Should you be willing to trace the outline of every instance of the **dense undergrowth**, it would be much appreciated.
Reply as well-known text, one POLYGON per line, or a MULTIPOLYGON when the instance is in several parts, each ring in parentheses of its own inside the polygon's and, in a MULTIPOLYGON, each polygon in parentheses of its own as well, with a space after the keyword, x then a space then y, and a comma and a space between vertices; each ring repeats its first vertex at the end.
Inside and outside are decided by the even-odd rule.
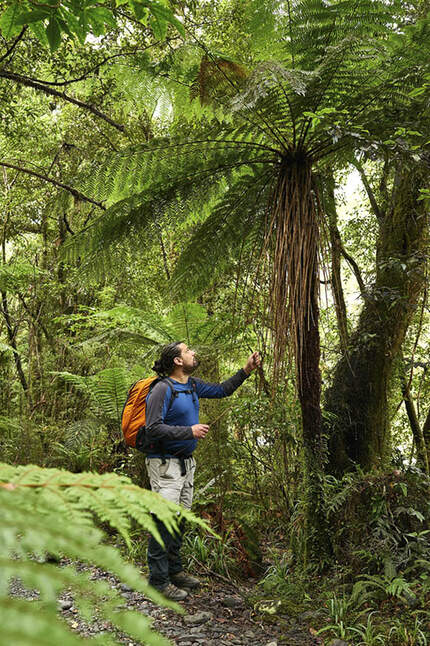
MULTIPOLYGON (((287 624, 294 617, 304 621, 327 642, 336 637, 355 645, 391 644, 395 646, 424 645, 430 643, 430 479, 415 467, 368 474, 358 472, 347 474, 340 480, 326 475, 324 483, 326 510, 333 552, 333 562, 304 564, 302 559, 305 536, 304 494, 294 482, 294 468, 282 471, 286 452, 298 449, 292 408, 288 423, 283 415, 273 417, 270 406, 244 397, 225 413, 229 432, 221 425, 205 447, 199 448, 194 510, 221 536, 221 541, 200 528, 190 528, 184 540, 184 555, 189 569, 201 575, 220 577, 220 581, 251 583, 248 601, 263 619, 287 624), (270 442, 262 441, 274 421, 277 427, 270 442)), ((144 456, 138 452, 125 450, 118 438, 110 435, 108 423, 103 432, 91 434, 85 425, 65 428, 23 429, 3 418, 2 450, 10 462, 38 460, 42 465, 58 466, 65 463, 72 471, 95 470, 127 475, 137 484, 147 484, 144 456), (22 442, 18 452, 17 434, 22 442)), ((140 526, 132 522, 128 545, 110 529, 111 541, 119 546, 125 559, 145 569, 146 537, 140 526)), ((214 413, 208 405, 201 413, 209 418, 214 413)))

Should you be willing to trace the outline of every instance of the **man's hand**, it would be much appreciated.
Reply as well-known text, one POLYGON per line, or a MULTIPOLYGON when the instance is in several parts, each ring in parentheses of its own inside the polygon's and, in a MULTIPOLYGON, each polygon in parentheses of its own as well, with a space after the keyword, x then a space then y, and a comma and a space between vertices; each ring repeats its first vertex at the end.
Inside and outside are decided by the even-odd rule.
POLYGON ((192 426, 191 425, 191 429, 194 437, 195 438, 201 439, 205 437, 209 430, 209 425, 205 424, 196 424, 192 426))
POLYGON ((248 375, 255 369, 261 365, 261 359, 259 354, 257 350, 248 358, 247 362, 243 368, 246 374, 248 375))

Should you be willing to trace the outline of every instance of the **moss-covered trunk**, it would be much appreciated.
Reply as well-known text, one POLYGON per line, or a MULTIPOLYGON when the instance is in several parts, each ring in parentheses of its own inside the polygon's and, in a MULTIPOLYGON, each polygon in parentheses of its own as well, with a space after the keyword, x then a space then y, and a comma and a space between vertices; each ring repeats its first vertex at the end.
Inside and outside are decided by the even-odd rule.
POLYGON ((325 456, 322 433, 321 392, 320 349, 318 294, 319 288, 319 276, 315 271, 310 296, 310 307, 304 322, 304 331, 300 334, 301 340, 299 357, 301 364, 298 373, 298 390, 302 419, 303 446, 306 472, 306 549, 305 560, 315 560, 321 563, 329 562, 331 553, 331 545, 328 532, 322 476, 324 471, 324 464, 325 456))
POLYGON ((428 244, 428 223, 425 203, 420 198, 419 189, 424 186, 424 176, 419 172, 402 167, 395 178, 391 206, 381 218, 376 263, 376 278, 372 289, 368 291, 357 327, 350 340, 349 353, 340 360, 335 370, 331 387, 326 391, 324 432, 329 436, 329 471, 340 475, 357 464, 366 470, 385 463, 389 457, 390 441, 388 398, 394 362, 399 352, 425 280, 424 266, 428 244))

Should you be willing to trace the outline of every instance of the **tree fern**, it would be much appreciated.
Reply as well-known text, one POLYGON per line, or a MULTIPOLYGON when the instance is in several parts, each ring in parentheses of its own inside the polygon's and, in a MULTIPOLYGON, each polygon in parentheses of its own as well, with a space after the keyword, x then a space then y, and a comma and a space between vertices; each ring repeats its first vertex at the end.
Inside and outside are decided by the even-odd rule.
MULTIPOLYGON (((109 310, 100 311, 89 315, 88 319, 91 324, 96 323, 98 329, 96 335, 88 337, 84 343, 91 343, 95 341, 108 339, 123 344, 126 352, 129 344, 137 343, 140 350, 147 348, 146 355, 151 357, 159 352, 160 347, 178 339, 183 339, 195 347, 209 345, 221 347, 226 340, 232 322, 229 314, 223 315, 216 313, 209 316, 204 306, 195 302, 187 302, 183 301, 162 312, 146 311, 125 305, 119 305, 109 310)), ((133 366, 130 372, 138 378, 139 374, 133 366)), ((197 277, 193 275, 185 279, 191 281, 197 277)), ((178 277, 178 291, 180 287, 180 278, 178 277)), ((70 383, 73 383, 74 377, 70 377, 70 383)), ((77 377, 78 384, 82 378, 77 377)), ((187 282, 186 287, 191 289, 187 282)))
POLYGON ((106 424, 112 424, 120 429, 122 408, 130 385, 130 378, 128 373, 125 369, 117 367, 105 369, 91 376, 81 376, 67 372, 55 372, 54 374, 82 392, 89 399, 91 411, 100 422, 106 424))
MULTIPOLYGON (((72 589, 76 605, 83 616, 89 620, 98 613, 110 621, 115 628, 126 632, 140 641, 155 646, 170 643, 150 630, 150 619, 135 612, 124 612, 118 608, 123 602, 122 597, 105 582, 91 580, 88 573, 77 572, 75 566, 59 567, 39 561, 47 553, 59 558, 66 558, 95 565, 114 574, 122 581, 155 601, 179 609, 175 604, 167 603, 158 592, 150 587, 134 566, 123 560, 118 551, 104 542, 104 534, 95 525, 94 519, 108 523, 120 533, 128 545, 131 519, 160 539, 152 514, 164 522, 172 532, 181 517, 203 524, 190 513, 152 493, 134 485, 126 478, 115 475, 71 474, 67 472, 33 466, 21 467, 0 464, 0 511, 2 519, 0 535, 0 610, 2 625, 2 637, 7 644, 50 645, 83 643, 58 619, 56 601, 58 596, 67 589, 72 589), (37 589, 40 594, 40 602, 9 597, 9 583, 17 576, 25 586, 37 589)), ((104 635, 94 643, 109 643, 104 635)))
POLYGON ((171 285, 176 294, 187 293, 194 296, 200 293, 207 284, 209 275, 212 280, 222 276, 238 253, 243 241, 249 238, 256 249, 262 249, 265 233, 264 222, 268 211, 263 207, 268 203, 274 180, 273 174, 264 169, 243 171, 232 186, 226 190, 215 203, 210 215, 195 232, 176 265, 171 285), (240 210, 241 218, 236 217, 240 210))
MULTIPOLYGON (((323 531, 325 520, 321 474, 324 461, 320 400, 321 382, 319 367, 319 295, 320 253, 324 218, 316 173, 327 163, 333 163, 341 150, 352 153, 363 148, 363 132, 371 142, 384 136, 383 118, 389 105, 400 111, 411 105, 404 70, 398 70, 399 52, 390 56, 389 38, 398 27, 398 1, 347 0, 331 3, 320 0, 278 3, 279 9, 269 27, 270 35, 276 32, 282 47, 277 46, 277 60, 261 58, 247 74, 234 74, 222 57, 203 45, 201 60, 206 69, 204 99, 221 114, 219 121, 200 120, 196 137, 165 138, 136 149, 133 157, 122 159, 120 154, 93 174, 106 189, 105 199, 122 196, 120 201, 112 205, 85 237, 74 241, 75 249, 105 254, 107 243, 125 239, 131 231, 148 231, 153 219, 183 219, 187 211, 199 210, 210 204, 207 217, 194 234, 191 244, 180 257, 173 281, 194 294, 219 275, 249 235, 259 241, 260 253, 270 253, 270 310, 275 344, 274 385, 282 374, 287 343, 290 339, 294 349, 298 391, 301 405, 308 477, 308 521, 317 528, 313 533, 315 553, 328 551, 328 533, 323 531)), ((245 12, 249 17, 261 8, 261 0, 248 3, 245 12)), ((273 43, 268 38, 266 53, 273 43)))

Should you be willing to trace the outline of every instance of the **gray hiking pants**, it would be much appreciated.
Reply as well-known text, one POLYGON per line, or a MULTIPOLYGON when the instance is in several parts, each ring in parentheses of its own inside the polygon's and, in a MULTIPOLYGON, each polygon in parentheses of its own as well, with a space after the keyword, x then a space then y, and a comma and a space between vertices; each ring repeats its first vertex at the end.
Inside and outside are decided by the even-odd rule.
MULTIPOLYGON (((159 493, 162 497, 187 509, 191 508, 193 496, 193 488, 195 465, 195 459, 191 457, 182 461, 177 458, 166 458, 165 463, 159 458, 146 458, 146 464, 152 491, 159 493)), ((161 522, 156 519, 157 526, 164 543, 164 547, 159 544, 154 537, 150 536, 147 553, 149 570, 149 583, 160 590, 170 582, 170 576, 183 570, 180 554, 184 528, 184 522, 180 523, 179 531, 172 535, 161 522)))

